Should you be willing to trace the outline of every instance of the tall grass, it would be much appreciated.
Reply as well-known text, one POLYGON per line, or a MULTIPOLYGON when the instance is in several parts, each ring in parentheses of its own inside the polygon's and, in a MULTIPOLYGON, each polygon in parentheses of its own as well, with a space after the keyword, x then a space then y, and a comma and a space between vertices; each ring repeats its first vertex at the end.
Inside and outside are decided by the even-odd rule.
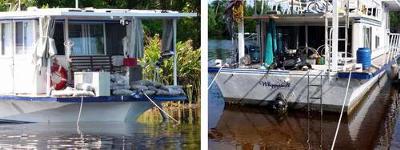
MULTIPOLYGON (((194 49, 192 45, 192 39, 184 42, 177 42, 177 53, 178 61, 177 59, 178 75, 178 85, 184 86, 183 87, 188 96, 189 102, 199 102, 200 98, 200 49, 194 49)), ((148 80, 153 80, 155 77, 155 71, 159 76, 158 81, 164 84, 169 85, 173 85, 173 57, 164 60, 162 64, 158 70, 155 65, 158 60, 160 56, 161 49, 161 39, 157 33, 154 37, 147 37, 146 41, 144 56, 139 62, 144 67, 143 72, 144 78, 148 80)))

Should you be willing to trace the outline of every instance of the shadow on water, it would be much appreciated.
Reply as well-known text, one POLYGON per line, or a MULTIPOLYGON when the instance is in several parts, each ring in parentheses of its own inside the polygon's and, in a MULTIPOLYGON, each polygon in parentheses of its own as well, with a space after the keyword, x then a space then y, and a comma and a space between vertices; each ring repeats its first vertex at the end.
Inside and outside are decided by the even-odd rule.
MULTIPOLYGON (((284 119, 277 117, 265 108, 233 105, 225 104, 217 86, 214 85, 209 91, 209 110, 214 112, 209 114, 209 148, 212 149, 311 149, 328 149, 331 147, 339 117, 338 113, 324 113, 322 122, 319 112, 312 112, 309 117, 306 112, 290 111, 284 119)), ((376 148, 381 149, 396 148, 400 148, 400 121, 396 121, 399 113, 398 97, 398 90, 393 88, 389 82, 384 85, 375 85, 356 110, 342 121, 337 140, 335 145, 335 149, 371 149, 376 148)), ((210 75, 211 80, 214 75, 210 75)))
POLYGON ((172 121, 168 122, 162 122, 162 118, 157 109, 150 110, 145 113, 135 122, 128 123, 114 122, 80 122, 78 129, 76 123, 36 123, 14 124, 0 124, 0 149, 156 149, 160 147, 167 149, 200 149, 200 109, 178 108, 167 109, 167 112, 180 121, 179 125, 174 124, 172 121))

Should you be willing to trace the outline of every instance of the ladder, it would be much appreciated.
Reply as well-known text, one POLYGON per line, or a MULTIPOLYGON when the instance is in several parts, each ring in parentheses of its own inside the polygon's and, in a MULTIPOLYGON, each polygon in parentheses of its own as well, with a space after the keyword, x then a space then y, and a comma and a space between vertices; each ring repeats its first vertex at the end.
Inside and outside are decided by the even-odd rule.
POLYGON ((322 134, 323 132, 322 128, 323 116, 323 82, 324 70, 320 70, 320 71, 316 76, 312 77, 310 77, 310 71, 307 72, 307 104, 308 122, 308 130, 307 134, 308 134, 307 138, 307 142, 310 143, 309 126, 310 110, 311 112, 310 103, 311 103, 310 100, 320 100, 320 147, 322 150, 323 140, 322 134), (315 94, 311 94, 310 92, 310 88, 318 88, 318 93, 319 93, 317 97, 313 96, 315 94), (319 81, 316 85, 315 81, 318 80, 319 77, 319 81))
MULTIPOLYGON (((336 71, 338 64, 339 60, 339 56, 334 56, 338 59, 335 65, 333 61, 332 62, 333 50, 332 49, 334 41, 333 40, 333 13, 329 12, 326 12, 324 16, 325 16, 325 57, 329 72, 330 71, 336 71)), ((344 66, 348 65, 347 64, 348 56, 348 42, 349 36, 348 38, 349 18, 349 0, 347 0, 346 3, 346 9, 345 13, 339 16, 338 21, 338 35, 340 30, 344 30, 345 34, 345 38, 338 37, 337 42, 337 43, 342 42, 344 42, 345 47, 344 52, 344 59, 340 59, 344 62, 344 66), (345 18, 345 22, 344 24, 340 24, 340 17, 344 17, 345 18)), ((338 51, 336 55, 340 54, 339 53, 338 51)))
POLYGON ((318 74, 313 77, 310 77, 313 75, 310 75, 310 71, 307 72, 307 110, 310 111, 310 106, 311 100, 320 100, 320 105, 321 117, 322 115, 322 110, 323 112, 322 104, 323 98, 322 100, 323 94, 323 89, 322 91, 323 85, 323 80, 324 72, 326 71, 320 70, 318 74), (318 88, 318 93, 319 95, 317 97, 310 93, 310 88, 314 88, 314 87, 318 88), (317 83, 314 82, 318 79, 319 79, 319 82, 317 83))

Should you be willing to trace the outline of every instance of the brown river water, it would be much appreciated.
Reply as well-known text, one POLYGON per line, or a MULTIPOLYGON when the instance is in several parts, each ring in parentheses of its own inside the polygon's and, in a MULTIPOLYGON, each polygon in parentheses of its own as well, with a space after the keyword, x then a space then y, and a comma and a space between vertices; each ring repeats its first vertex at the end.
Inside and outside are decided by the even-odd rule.
MULTIPOLYGON (((320 112, 311 112, 309 115, 307 112, 291 111, 284 117, 277 117, 265 108, 232 105, 224 103, 220 92, 217 86, 215 84, 209 91, 209 135, 209 149, 313 149, 330 149, 331 147, 339 117, 339 113, 324 113, 321 120, 320 112)), ((335 145, 335 149, 400 149, 400 113, 399 94, 397 89, 388 82, 377 84, 368 94, 363 101, 351 115, 344 117, 341 123, 339 133, 335 145)), ((215 76, 210 74, 209 81, 215 76)))

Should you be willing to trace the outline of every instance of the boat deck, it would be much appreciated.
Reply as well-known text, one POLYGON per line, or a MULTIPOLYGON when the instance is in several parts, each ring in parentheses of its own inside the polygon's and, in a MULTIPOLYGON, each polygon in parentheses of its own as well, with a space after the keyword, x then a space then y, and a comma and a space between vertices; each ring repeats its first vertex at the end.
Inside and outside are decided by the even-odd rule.
MULTIPOLYGON (((17 101, 35 101, 50 102, 71 103, 80 103, 82 98, 84 103, 97 102, 135 102, 148 101, 147 97, 142 96, 138 97, 130 96, 108 96, 90 97, 49 97, 45 96, 41 97, 23 96, 0 96, 0 101, 8 101, 12 100, 17 101)), ((158 102, 165 101, 183 101, 187 99, 187 97, 183 95, 179 96, 156 96, 150 97, 155 101, 160 101, 158 102)))

